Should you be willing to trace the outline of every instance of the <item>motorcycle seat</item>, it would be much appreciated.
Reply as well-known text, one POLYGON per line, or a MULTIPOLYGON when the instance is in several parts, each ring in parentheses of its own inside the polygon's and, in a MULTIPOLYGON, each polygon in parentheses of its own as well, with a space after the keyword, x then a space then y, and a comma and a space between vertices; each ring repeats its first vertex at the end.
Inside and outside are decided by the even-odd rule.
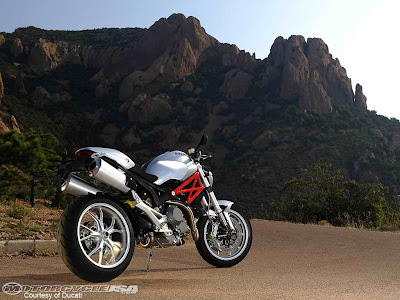
POLYGON ((150 174, 146 173, 142 168, 136 165, 133 168, 129 169, 129 170, 146 180, 152 183, 154 183, 158 178, 157 176, 150 174))

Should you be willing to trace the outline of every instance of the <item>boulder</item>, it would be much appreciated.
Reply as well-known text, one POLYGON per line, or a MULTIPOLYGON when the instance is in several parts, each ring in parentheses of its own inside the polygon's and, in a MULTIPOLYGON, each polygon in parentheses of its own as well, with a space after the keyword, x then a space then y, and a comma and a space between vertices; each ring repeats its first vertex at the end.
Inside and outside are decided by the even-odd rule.
POLYGON ((11 129, 13 129, 19 132, 20 132, 20 129, 16 119, 12 114, 10 118, 11 125, 11 129))
POLYGON ((71 101, 72 97, 68 92, 64 91, 61 93, 51 93, 47 91, 44 87, 40 86, 38 86, 32 94, 31 99, 34 104, 38 106, 52 105, 53 104, 71 101))
POLYGON ((138 145, 142 143, 141 139, 138 133, 136 126, 133 126, 127 130, 122 136, 121 141, 124 147, 130 148, 131 147, 135 145, 138 145))
POLYGON ((4 44, 6 40, 5 39, 4 35, 0 34, 0 46, 4 44))
POLYGON ((96 98, 100 98, 103 97, 108 96, 110 89, 110 85, 108 80, 106 79, 105 79, 96 86, 95 90, 95 94, 96 98))
POLYGON ((237 133, 238 127, 239 126, 233 125, 229 126, 223 126, 221 134, 226 138, 230 138, 235 137, 233 136, 237 133))
POLYGON ((244 97, 251 86, 253 77, 249 74, 239 69, 233 69, 225 74, 224 81, 220 87, 219 92, 225 95, 226 100, 231 101, 242 98, 244 97))
POLYGON ((392 146, 397 149, 399 149, 400 147, 400 134, 398 133, 394 133, 391 138, 392 146))
POLYGON ((104 69, 102 69, 94 75, 88 80, 91 82, 100 82, 106 79, 106 75, 104 69))
POLYGON ((222 66, 234 66, 246 71, 250 71, 250 72, 255 70, 257 66, 257 61, 254 56, 250 55, 250 53, 238 49, 237 45, 222 44, 221 48, 222 50, 222 66))
POLYGON ((16 88, 15 89, 19 95, 23 96, 27 94, 27 92, 25 88, 24 82, 24 78, 25 76, 24 72, 20 70, 17 75, 14 88, 16 88))
POLYGON ((182 93, 190 93, 192 92, 194 88, 193 84, 189 81, 185 81, 181 86, 180 90, 181 90, 182 93))
POLYGON ((222 112, 228 108, 228 104, 224 101, 222 101, 220 102, 213 107, 213 112, 214 114, 218 114, 222 112))
POLYGON ((171 124, 167 126, 161 131, 163 137, 164 137, 161 142, 161 146, 166 149, 172 149, 176 148, 179 143, 179 139, 184 132, 184 131, 181 127, 176 128, 173 124, 171 124))
POLYGON ((362 87, 361 85, 357 83, 356 86, 355 98, 354 105, 358 107, 363 109, 367 109, 367 99, 365 95, 363 94, 362 87))
POLYGON ((68 44, 65 42, 58 42, 54 43, 52 42, 48 42, 44 39, 39 39, 39 42, 35 43, 31 50, 29 55, 28 62, 32 69, 39 71, 45 71, 49 70, 54 69, 60 65, 61 63, 65 61, 68 55, 68 44))
POLYGON ((171 115, 172 111, 172 106, 168 103, 169 97, 163 94, 161 94, 151 97, 146 94, 141 94, 132 100, 128 100, 120 106, 119 111, 127 116, 127 119, 132 122, 149 123, 158 119, 162 119, 167 118, 171 115))
POLYGON ((115 145, 116 141, 117 138, 120 132, 120 130, 116 124, 114 123, 109 123, 107 124, 106 124, 101 133, 100 136, 106 146, 111 146, 115 145))
POLYGON ((5 132, 6 132, 10 131, 10 127, 9 129, 8 126, 4 123, 2 119, 0 117, 0 133, 5 132))
POLYGON ((252 146, 256 149, 261 149, 266 148, 271 145, 272 142, 276 140, 276 138, 274 132, 270 130, 265 130, 262 134, 257 137, 252 143, 252 146))
POLYGON ((376 138, 380 140, 386 140, 385 136, 384 135, 381 130, 377 129, 372 129, 370 130, 372 134, 375 138, 376 138))
POLYGON ((19 57, 23 52, 23 46, 21 40, 19 38, 15 38, 12 45, 10 47, 10 51, 11 55, 15 57, 19 57))
POLYGON ((1 105, 1 101, 4 96, 4 85, 2 80, 2 76, 0 72, 0 103, 1 105))
POLYGON ((3 132, 7 132, 13 130, 20 132, 20 129, 17 121, 15 117, 12 115, 6 114, 8 113, 1 112, 0 118, 0 133, 3 132), (1 118, 1 116, 5 116, 10 118, 9 119, 7 122, 5 119, 1 118))
POLYGON ((200 87, 198 87, 194 90, 194 94, 197 96, 201 94, 202 90, 200 87))

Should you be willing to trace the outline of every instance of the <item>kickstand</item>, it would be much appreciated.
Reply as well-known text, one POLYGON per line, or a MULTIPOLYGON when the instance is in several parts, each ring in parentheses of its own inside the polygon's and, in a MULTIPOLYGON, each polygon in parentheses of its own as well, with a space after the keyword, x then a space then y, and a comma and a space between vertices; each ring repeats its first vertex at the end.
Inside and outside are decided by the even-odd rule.
POLYGON ((153 255, 153 247, 150 247, 149 250, 147 264, 146 271, 149 271, 150 269, 150 265, 151 259, 153 255))

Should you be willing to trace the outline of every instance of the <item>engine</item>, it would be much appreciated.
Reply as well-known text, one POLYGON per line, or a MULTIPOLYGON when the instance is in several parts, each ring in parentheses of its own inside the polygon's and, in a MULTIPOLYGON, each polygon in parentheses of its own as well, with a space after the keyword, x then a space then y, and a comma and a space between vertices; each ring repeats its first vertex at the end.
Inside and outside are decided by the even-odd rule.
POLYGON ((175 231, 179 234, 185 234, 185 235, 189 233, 190 229, 188 226, 186 219, 181 209, 175 206, 172 205, 168 207, 167 214, 169 224, 170 224, 174 231, 175 231))
MULTIPOLYGON (((175 245, 179 246, 184 244, 185 242, 184 238, 191 233, 191 230, 184 213, 179 207, 171 203, 166 210, 165 214, 167 217, 167 221, 168 227, 172 230, 173 234, 169 235, 165 235, 164 233, 151 231, 151 227, 139 231, 139 243, 142 247, 146 248, 155 247, 167 247, 175 245)), ((197 233, 197 227, 196 230, 197 233)))
POLYGON ((190 233, 190 229, 188 225, 185 217, 181 209, 174 205, 170 205, 167 209, 167 213, 166 213, 168 220, 168 224, 173 233, 172 235, 166 236, 161 233, 155 233, 154 238, 152 245, 153 246, 167 247, 175 245, 179 246, 185 243, 184 237, 190 233))

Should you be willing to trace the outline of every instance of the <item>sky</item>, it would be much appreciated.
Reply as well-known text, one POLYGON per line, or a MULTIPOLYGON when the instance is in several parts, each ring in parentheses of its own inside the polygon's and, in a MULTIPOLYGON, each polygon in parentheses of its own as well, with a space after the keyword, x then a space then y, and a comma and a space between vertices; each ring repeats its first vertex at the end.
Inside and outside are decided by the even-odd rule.
POLYGON ((70 0, 66 1, 52 0, 0 0, 0 32, 11 32, 20 27, 34 26, 45 29, 77 30, 110 27, 149 27, 160 18, 167 17, 173 13, 180 13, 198 18, 207 32, 221 42, 236 44, 239 48, 255 54, 257 58, 265 58, 268 54, 275 38, 281 36, 288 38, 291 34, 302 35, 306 38, 319 37, 325 41, 333 57, 338 58, 352 80, 353 90, 356 83, 360 83, 367 98, 368 109, 375 110, 379 114, 400 119, 400 93, 397 88, 400 84, 400 40, 399 36, 400 22, 400 1, 396 0, 271 0, 218 0, 188 1, 162 0, 158 1, 146 0, 70 0))

